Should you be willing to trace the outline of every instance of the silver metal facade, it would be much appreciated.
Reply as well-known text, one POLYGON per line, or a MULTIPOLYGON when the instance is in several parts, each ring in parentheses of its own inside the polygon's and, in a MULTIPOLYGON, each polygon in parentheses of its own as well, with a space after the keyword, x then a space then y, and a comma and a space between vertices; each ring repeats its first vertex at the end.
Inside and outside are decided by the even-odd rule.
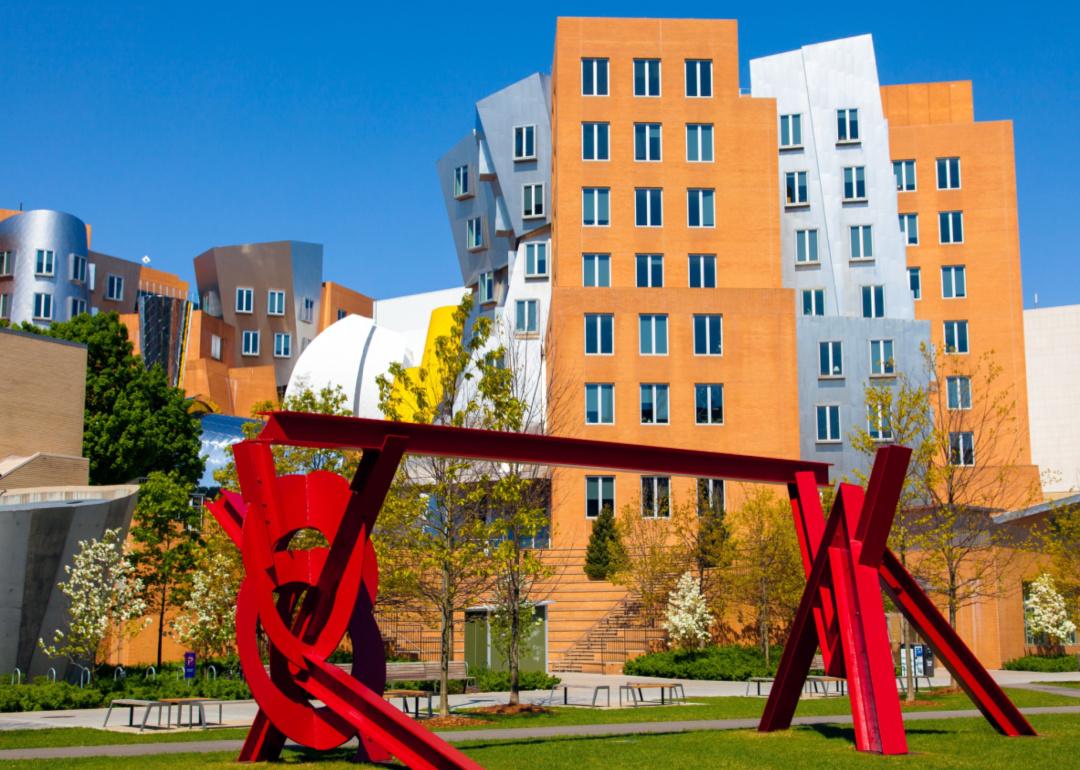
POLYGON ((51 210, 31 210, 0 221, 0 252, 11 252, 13 263, 10 277, 0 277, 0 293, 9 295, 9 320, 14 324, 29 321, 46 327, 50 321, 34 317, 35 294, 48 294, 52 299, 52 321, 70 321, 73 298, 82 301, 89 311, 89 283, 92 274, 90 265, 86 266, 86 280, 72 279, 72 265, 76 257, 88 260, 87 232, 85 223, 73 215, 51 210), (40 275, 36 273, 37 250, 50 251, 53 255, 53 275, 40 275))

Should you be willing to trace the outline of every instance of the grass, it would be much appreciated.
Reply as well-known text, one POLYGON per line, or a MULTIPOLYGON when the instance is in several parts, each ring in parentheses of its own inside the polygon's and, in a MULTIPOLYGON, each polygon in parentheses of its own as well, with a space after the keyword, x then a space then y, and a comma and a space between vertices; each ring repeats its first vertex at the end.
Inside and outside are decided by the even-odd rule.
POLYGON ((1033 684, 1046 685, 1050 686, 1065 687, 1080 689, 1080 681, 1045 681, 1041 682, 1033 682, 1033 684))
MULTIPOLYGON (((488 770, 499 770, 529 766, 530 770, 562 769, 572 762, 575 770, 614 770, 645 767, 772 768, 783 770, 806 767, 851 768, 973 768, 986 769, 1022 767, 1028 770, 1064 767, 1067 757, 1080 755, 1080 718, 1074 715, 1039 715, 1032 720, 1041 737, 1008 739, 1000 736, 982 719, 938 720, 912 723, 907 732, 910 752, 907 756, 883 757, 853 751, 851 728, 827 725, 762 735, 751 730, 589 738, 479 742, 461 745, 465 752, 488 770)), ((48 761, 48 767, 63 770, 152 770, 182 766, 194 770, 235 769, 235 755, 227 753, 133 757, 107 757, 48 761)), ((329 752, 286 751, 282 763, 292 767, 344 770, 360 767, 350 762, 348 750, 329 752)), ((18 761, 3 764, 11 770, 43 767, 41 763, 18 761)))
POLYGON ((214 740, 243 739, 248 731, 248 727, 230 727, 155 733, 123 733, 83 727, 57 727, 59 728, 0 730, 0 750, 49 747, 89 746, 151 743, 170 743, 214 740))

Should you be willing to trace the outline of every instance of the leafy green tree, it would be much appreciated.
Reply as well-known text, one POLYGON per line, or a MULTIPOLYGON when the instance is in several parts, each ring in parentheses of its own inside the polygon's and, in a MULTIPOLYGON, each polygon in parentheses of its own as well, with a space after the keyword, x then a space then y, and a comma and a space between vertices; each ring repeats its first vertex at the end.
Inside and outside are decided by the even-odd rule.
POLYGON ((1073 621, 1080 626, 1080 504, 1058 505, 1051 517, 1045 535, 1046 550, 1052 557, 1052 573, 1065 600, 1073 621))
POLYGON ((605 506, 595 519, 587 546, 584 567, 585 574, 592 580, 606 580, 612 577, 625 559, 625 553, 620 541, 614 513, 610 506, 605 506))

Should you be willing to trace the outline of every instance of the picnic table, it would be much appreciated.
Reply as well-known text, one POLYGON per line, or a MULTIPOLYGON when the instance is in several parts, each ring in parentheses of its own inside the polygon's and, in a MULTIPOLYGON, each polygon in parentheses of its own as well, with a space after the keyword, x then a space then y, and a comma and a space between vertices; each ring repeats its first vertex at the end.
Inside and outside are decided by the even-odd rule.
POLYGON ((623 703, 623 695, 624 691, 628 694, 632 705, 636 706, 649 703, 657 703, 664 705, 669 702, 673 704, 677 700, 686 701, 684 686, 677 682, 628 682, 619 686, 619 697, 620 707, 623 703), (644 697, 644 690, 660 690, 660 701, 649 700, 644 697), (665 698, 669 692, 671 698, 665 698))
POLYGON ((607 685, 599 685, 595 686, 587 685, 578 685, 556 684, 551 689, 548 700, 549 705, 554 703, 556 691, 561 689, 563 694, 563 701, 564 705, 570 705, 568 698, 568 694, 571 687, 593 691, 591 706, 595 708, 598 697, 600 691, 604 691, 606 695, 606 706, 610 707, 611 703, 610 694, 610 687, 607 685))
POLYGON ((822 695, 828 695, 829 684, 836 686, 833 694, 840 695, 846 694, 846 679, 838 677, 812 675, 806 677, 806 683, 811 689, 812 693, 817 693, 820 685, 822 695))
POLYGON ((426 695, 427 701, 427 712, 429 717, 433 716, 432 703, 433 691, 425 690, 391 689, 384 691, 383 696, 387 701, 392 701, 393 698, 401 698, 404 713, 408 714, 409 710, 408 705, 408 698, 414 698, 414 717, 420 718, 420 699, 426 695))
POLYGON ((129 712, 129 726, 134 727, 134 710, 137 708, 145 708, 140 726, 139 733, 145 729, 151 710, 156 708, 158 712, 157 724, 160 726, 161 720, 161 710, 164 704, 159 701, 138 699, 113 699, 110 702, 104 722, 103 727, 107 726, 114 707, 128 708, 129 712))
POLYGON ((162 698, 159 703, 167 707, 166 728, 171 725, 172 706, 177 706, 177 727, 182 727, 182 713, 185 705, 189 710, 189 728, 194 728, 194 714, 197 709, 200 716, 200 726, 205 728, 207 723, 205 710, 207 706, 217 705, 219 712, 218 725, 222 725, 222 709, 223 701, 196 697, 162 698))

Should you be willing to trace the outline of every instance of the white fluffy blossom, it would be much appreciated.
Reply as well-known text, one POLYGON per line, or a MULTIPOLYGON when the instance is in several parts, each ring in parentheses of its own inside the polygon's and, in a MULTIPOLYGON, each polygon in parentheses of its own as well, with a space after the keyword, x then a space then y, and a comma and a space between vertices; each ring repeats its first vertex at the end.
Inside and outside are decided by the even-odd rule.
POLYGON ((710 628, 713 620, 697 583, 689 571, 682 575, 675 589, 669 597, 666 617, 661 626, 668 631, 674 646, 684 649, 700 649, 710 640, 710 628))
POLYGON ((235 616, 238 585, 232 561, 221 553, 210 558, 205 567, 194 574, 190 595, 181 608, 181 612, 173 621, 173 632, 179 642, 201 655, 226 655, 232 651, 235 639, 235 616))
POLYGON ((1051 575, 1043 572, 1031 585, 1029 595, 1025 603, 1029 614, 1029 629, 1034 634, 1044 634, 1051 639, 1059 642, 1071 636, 1077 626, 1070 620, 1064 597, 1056 589, 1054 581, 1051 575))

